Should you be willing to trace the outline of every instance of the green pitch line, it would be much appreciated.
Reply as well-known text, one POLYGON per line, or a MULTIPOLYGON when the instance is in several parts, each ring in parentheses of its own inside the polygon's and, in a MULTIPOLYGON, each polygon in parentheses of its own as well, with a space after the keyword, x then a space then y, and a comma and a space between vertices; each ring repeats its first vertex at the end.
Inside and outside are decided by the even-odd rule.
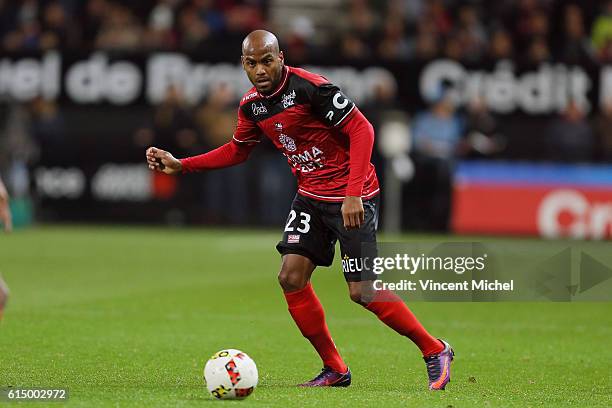
POLYGON ((426 370, 416 347, 378 322, 373 315, 351 303, 338 265, 315 272, 313 283, 327 312, 329 327, 340 350, 353 371, 354 381, 349 389, 299 389, 293 385, 310 378, 321 369, 314 351, 292 323, 276 281, 279 258, 273 248, 280 234, 262 231, 97 227, 42 227, 0 236, 0 269, 13 293, 0 328, 0 386, 69 388, 69 406, 171 407, 231 405, 269 407, 315 406, 324 407, 436 407, 612 406, 612 352, 609 345, 612 334, 612 303, 416 303, 409 305, 433 334, 449 340, 457 352, 452 381, 445 393, 426 392, 426 370), (229 347, 242 349, 257 361, 261 384, 250 398, 241 402, 217 402, 207 395, 202 380, 203 365, 212 352, 229 347))

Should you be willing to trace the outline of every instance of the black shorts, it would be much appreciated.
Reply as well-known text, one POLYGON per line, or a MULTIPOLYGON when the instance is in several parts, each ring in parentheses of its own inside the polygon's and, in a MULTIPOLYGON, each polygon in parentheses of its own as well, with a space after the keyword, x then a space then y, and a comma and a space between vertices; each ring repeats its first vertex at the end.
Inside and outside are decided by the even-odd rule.
POLYGON ((363 251, 375 251, 379 209, 379 200, 378 196, 363 202, 365 214, 365 221, 359 229, 345 230, 341 209, 342 203, 333 203, 320 201, 305 197, 298 194, 294 199, 285 227, 283 238, 276 247, 281 255, 290 254, 296 254, 308 257, 316 266, 330 266, 333 262, 336 241, 339 241, 344 275, 347 281, 352 282, 375 279, 375 275, 367 270, 362 259, 367 258, 363 251))

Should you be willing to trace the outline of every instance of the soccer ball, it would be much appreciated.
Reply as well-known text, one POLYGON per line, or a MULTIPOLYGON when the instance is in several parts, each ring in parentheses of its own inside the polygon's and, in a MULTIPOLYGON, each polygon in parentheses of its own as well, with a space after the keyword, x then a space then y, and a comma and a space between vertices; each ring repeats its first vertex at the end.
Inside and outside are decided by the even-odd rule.
POLYGON ((245 353, 239 350, 233 349, 225 349, 214 354, 207 362, 204 369, 204 377, 208 391, 216 398, 221 399, 244 399, 252 393, 258 382, 258 372, 255 362, 245 353))

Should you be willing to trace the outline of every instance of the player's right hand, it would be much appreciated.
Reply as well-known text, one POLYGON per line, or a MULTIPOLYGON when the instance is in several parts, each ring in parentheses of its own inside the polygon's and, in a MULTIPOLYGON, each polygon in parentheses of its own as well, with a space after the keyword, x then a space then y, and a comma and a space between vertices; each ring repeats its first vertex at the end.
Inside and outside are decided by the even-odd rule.
POLYGON ((179 174, 182 170, 182 166, 181 162, 177 159, 170 153, 164 150, 153 147, 149 147, 146 152, 146 157, 147 163, 150 169, 154 170, 170 175, 179 174))

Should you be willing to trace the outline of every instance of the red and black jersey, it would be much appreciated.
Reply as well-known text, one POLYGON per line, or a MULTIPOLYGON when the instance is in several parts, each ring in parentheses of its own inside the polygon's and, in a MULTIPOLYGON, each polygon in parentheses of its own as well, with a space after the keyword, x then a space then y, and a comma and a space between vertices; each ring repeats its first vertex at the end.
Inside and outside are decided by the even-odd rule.
MULTIPOLYGON (((299 194, 319 200, 340 202, 348 195, 356 195, 368 200, 380 191, 374 167, 370 162, 372 140, 362 145, 363 154, 350 160, 349 151, 356 152, 357 140, 351 148, 352 139, 349 135, 360 133, 366 125, 372 139, 373 133, 371 126, 351 101, 338 88, 323 77, 298 68, 285 67, 279 87, 271 95, 261 95, 254 87, 242 97, 238 113, 238 123, 233 138, 234 147, 228 147, 223 154, 237 156, 238 147, 251 147, 258 143, 263 134, 286 156, 293 173, 297 177, 299 194)), ((190 159, 182 159, 188 172, 196 167, 190 159)), ((246 159, 247 153, 232 163, 246 159)))

